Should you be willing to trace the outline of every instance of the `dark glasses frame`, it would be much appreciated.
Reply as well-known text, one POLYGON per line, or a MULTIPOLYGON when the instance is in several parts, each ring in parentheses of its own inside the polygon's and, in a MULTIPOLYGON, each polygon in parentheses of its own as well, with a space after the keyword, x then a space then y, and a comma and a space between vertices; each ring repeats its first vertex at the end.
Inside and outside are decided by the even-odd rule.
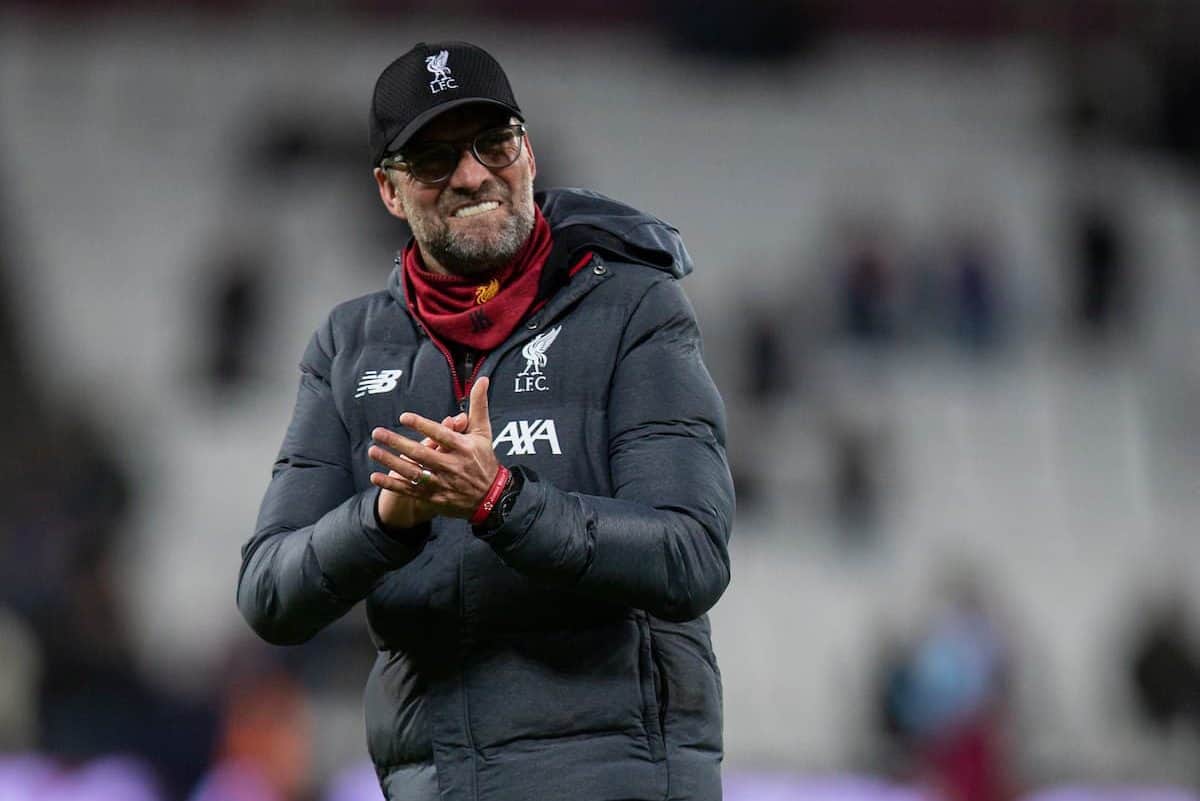
POLYGON ((520 158, 527 130, 523 123, 516 123, 482 130, 469 140, 453 142, 442 141, 423 143, 420 151, 406 153, 402 150, 386 156, 379 162, 382 169, 396 169, 407 173, 416 180, 427 185, 436 185, 446 182, 457 168, 463 151, 468 150, 476 161, 491 170, 503 169, 513 164, 520 158), (517 139, 512 158, 506 161, 489 163, 480 153, 478 145, 480 141, 499 132, 510 132, 517 139), (421 167, 422 156, 430 156, 435 152, 445 155, 449 169, 443 174, 439 171, 431 173, 421 167))

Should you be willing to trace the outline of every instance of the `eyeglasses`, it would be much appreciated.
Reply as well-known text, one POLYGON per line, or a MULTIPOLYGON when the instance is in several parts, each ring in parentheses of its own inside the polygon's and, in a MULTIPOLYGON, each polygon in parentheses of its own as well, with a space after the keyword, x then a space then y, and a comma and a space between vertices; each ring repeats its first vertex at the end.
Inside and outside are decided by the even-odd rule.
POLYGON ((472 140, 457 142, 427 142, 414 145, 400 152, 384 158, 381 162, 381 168, 405 171, 422 183, 434 185, 445 182, 453 174, 459 163, 462 150, 467 149, 480 164, 493 170, 503 169, 513 164, 519 158, 527 128, 522 124, 512 124, 507 126, 480 131, 472 140))

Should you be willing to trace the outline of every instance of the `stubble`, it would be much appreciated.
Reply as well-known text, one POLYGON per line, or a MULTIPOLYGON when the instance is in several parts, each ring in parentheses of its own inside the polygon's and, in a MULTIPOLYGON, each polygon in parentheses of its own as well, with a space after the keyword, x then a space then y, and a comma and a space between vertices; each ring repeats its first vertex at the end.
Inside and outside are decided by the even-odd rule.
POLYGON ((452 274, 462 276, 476 276, 489 273, 508 263, 520 249, 532 231, 535 219, 532 181, 525 181, 507 198, 504 184, 498 181, 489 181, 480 186, 477 191, 468 195, 447 190, 439 200, 439 212, 431 215, 404 202, 406 215, 414 236, 426 256, 430 257, 452 274), (498 229, 466 232, 454 232, 444 218, 449 215, 449 209, 460 205, 490 199, 508 203, 511 210, 498 229))

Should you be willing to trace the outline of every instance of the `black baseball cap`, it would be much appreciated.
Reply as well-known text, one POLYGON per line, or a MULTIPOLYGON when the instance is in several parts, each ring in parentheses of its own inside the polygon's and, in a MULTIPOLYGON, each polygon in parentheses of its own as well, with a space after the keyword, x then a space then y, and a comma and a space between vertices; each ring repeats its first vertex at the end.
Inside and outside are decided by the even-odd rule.
POLYGON ((369 119, 369 143, 372 165, 377 166, 386 155, 400 149, 414 133, 436 116, 452 108, 469 103, 487 103, 505 110, 524 121, 505 73, 495 58, 481 48, 466 42, 448 41, 431 43, 420 42, 385 68, 375 84, 369 119))

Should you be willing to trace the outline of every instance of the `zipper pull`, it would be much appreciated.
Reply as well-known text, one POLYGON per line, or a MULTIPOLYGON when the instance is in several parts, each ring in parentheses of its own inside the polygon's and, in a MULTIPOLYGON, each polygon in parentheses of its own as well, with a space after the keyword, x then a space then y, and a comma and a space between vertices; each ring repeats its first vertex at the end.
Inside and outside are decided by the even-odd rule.
POLYGON ((488 354, 482 354, 482 358, 477 358, 481 354, 468 349, 463 356, 463 364, 465 379, 461 389, 464 394, 459 400, 459 412, 468 412, 470 394, 476 378, 476 374, 482 366, 482 361, 488 354))
POLYGON ((464 379, 462 387, 463 396, 459 400, 459 408, 460 412, 466 412, 470 393, 475 379, 476 355, 474 351, 468 350, 463 354, 463 375, 464 379))

